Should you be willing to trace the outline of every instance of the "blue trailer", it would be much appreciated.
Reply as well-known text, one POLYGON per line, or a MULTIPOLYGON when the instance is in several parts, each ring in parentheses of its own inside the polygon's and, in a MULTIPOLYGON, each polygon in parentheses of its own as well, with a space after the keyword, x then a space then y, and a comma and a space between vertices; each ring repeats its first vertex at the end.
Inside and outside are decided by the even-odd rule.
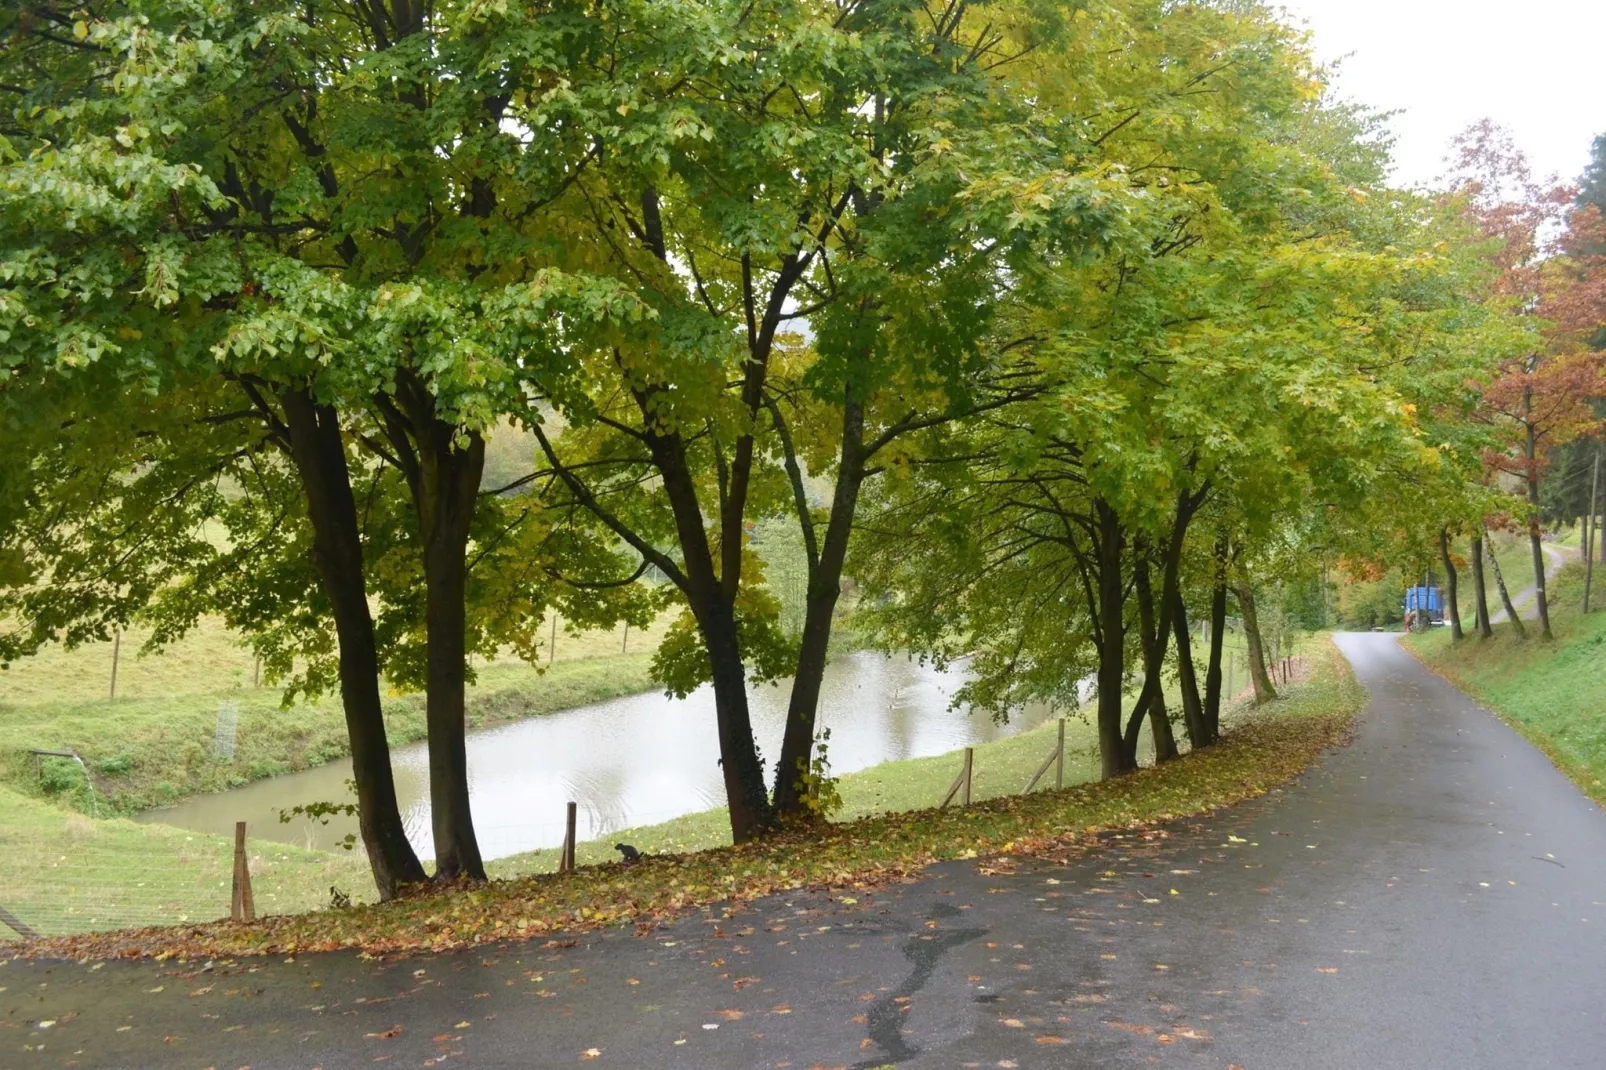
POLYGON ((1444 623, 1444 607, 1439 587, 1422 585, 1406 588, 1404 606, 1404 623, 1407 630, 1420 631, 1439 623, 1444 623))

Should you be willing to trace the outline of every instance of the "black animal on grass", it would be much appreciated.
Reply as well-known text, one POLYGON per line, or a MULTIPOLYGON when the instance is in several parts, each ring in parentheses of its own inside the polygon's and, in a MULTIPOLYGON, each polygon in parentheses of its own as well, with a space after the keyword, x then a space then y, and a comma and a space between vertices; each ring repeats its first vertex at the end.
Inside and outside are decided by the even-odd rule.
POLYGON ((614 848, 622 854, 622 864, 632 864, 641 860, 643 856, 637 848, 629 844, 623 843, 617 843, 614 848))

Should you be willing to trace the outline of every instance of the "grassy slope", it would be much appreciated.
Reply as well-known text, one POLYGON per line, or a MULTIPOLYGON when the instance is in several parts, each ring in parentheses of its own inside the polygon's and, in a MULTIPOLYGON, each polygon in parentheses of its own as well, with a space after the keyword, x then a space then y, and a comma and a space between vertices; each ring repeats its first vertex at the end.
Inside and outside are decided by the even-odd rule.
MULTIPOLYGON (((230 904, 233 840, 161 826, 142 825, 123 819, 95 820, 0 787, 0 858, 0 904, 42 933, 55 934, 131 926, 206 921, 227 914, 230 904)), ((361 857, 311 852, 268 841, 248 842, 257 912, 264 915, 301 912, 327 905, 331 885, 352 889, 368 879, 361 857)))
POLYGON ((1592 798, 1606 805, 1606 637, 1606 569, 1596 574, 1596 611, 1586 618, 1581 614, 1582 563, 1566 565, 1550 586, 1551 614, 1556 641, 1519 640, 1508 625, 1495 625, 1495 638, 1481 642, 1472 637, 1454 646, 1444 628, 1409 637, 1409 647, 1429 664, 1492 709, 1537 745, 1592 798))
MULTIPOLYGON (((928 808, 941 801, 962 767, 962 748, 944 754, 885 763, 841 776, 837 786, 844 806, 832 819, 840 824, 878 815, 928 808)), ((620 830, 576 846, 578 864, 594 864, 618 860, 613 844, 624 841, 648 853, 681 853, 731 845, 727 811, 722 808, 689 814, 657 824, 620 830)), ((974 746, 971 800, 977 802, 1018 794, 1052 750, 1056 741, 1056 726, 1052 721, 1018 735, 974 746)), ((1096 779, 1099 774, 1097 734, 1093 723, 1076 716, 1066 717, 1065 785, 1074 785, 1096 779)), ((512 856, 487 864, 493 878, 553 871, 558 852, 546 849, 512 856)), ((1235 681, 1242 704, 1224 711, 1223 722, 1226 729, 1248 712, 1249 684, 1241 656, 1235 681)), ((1328 649, 1326 636, 1305 636, 1296 641, 1293 651, 1302 654, 1328 649)), ((1165 695, 1173 718, 1180 716, 1180 693, 1172 680, 1165 695)), ((1140 746, 1140 763, 1152 763, 1152 739, 1146 728, 1140 746)), ((1037 791, 1053 785, 1052 768, 1040 779, 1037 791)), ((1180 724, 1175 729, 1179 746, 1185 749, 1187 743, 1180 724)), ((1129 704, 1137 698, 1135 690, 1126 696, 1129 704)))
POLYGON ((1335 649, 1326 642, 1311 655, 1315 675, 1264 713, 1244 720, 1216 748, 1115 780, 992 800, 964 808, 877 816, 811 833, 798 832, 749 845, 652 858, 636 866, 584 865, 575 874, 534 876, 378 905, 270 919, 251 926, 226 924, 69 938, 37 943, 23 953, 77 957, 101 957, 145 954, 232 955, 359 947, 373 951, 449 948, 658 917, 697 905, 754 897, 813 884, 855 889, 911 876, 933 861, 1001 854, 1071 850, 1099 829, 1140 825, 1208 811, 1264 792, 1296 776, 1325 748, 1337 742, 1366 698, 1335 649))
MULTIPOLYGON (((106 698, 111 656, 105 645, 72 651, 49 650, 0 674, 0 784, 36 798, 58 791, 61 801, 87 814, 92 802, 76 768, 57 761, 47 784, 38 779, 28 748, 76 750, 90 766, 101 805, 126 814, 201 792, 215 791, 263 777, 323 764, 348 754, 347 735, 337 696, 281 709, 278 690, 251 687, 251 662, 221 625, 209 624, 162 656, 134 657, 139 636, 131 636, 122 653, 117 701, 106 698), (239 705, 235 756, 231 762, 214 758, 218 707, 229 700, 239 705)), ((647 665, 663 629, 661 625, 646 634, 632 633, 629 654, 619 654, 623 634, 602 632, 576 636, 558 634, 556 662, 541 670, 516 662, 482 663, 468 701, 470 727, 479 727, 651 689, 647 665)), ((414 695, 387 698, 387 720, 393 745, 423 739, 425 729, 422 697, 414 695)))

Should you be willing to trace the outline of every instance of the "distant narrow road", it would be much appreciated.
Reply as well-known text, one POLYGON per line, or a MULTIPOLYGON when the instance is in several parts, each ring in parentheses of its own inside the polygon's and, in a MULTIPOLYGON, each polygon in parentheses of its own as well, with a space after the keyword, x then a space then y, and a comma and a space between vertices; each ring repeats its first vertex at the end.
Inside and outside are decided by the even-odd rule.
MULTIPOLYGON (((1579 550, 1569 547, 1556 547, 1543 542, 1540 547, 1546 560, 1545 572, 1548 590, 1550 582, 1564 565, 1578 556, 1579 550)), ((1537 584, 1531 581, 1511 595, 1513 607, 1523 620, 1536 620, 1538 615, 1537 596, 1537 584)), ((1505 608, 1499 602, 1498 590, 1493 592, 1495 607, 1490 613, 1490 623, 1501 623, 1507 619, 1505 608)))
POLYGON ((405 1066, 702 1068, 1191 1066, 1266 1070, 1601 1067, 1606 1064, 1606 818, 1525 742, 1400 650, 1394 635, 1357 634, 1338 640, 1373 697, 1356 739, 1288 790, 1157 837, 1123 841, 1060 865, 1048 859, 986 876, 972 864, 938 867, 926 881, 848 902, 814 894, 764 901, 733 917, 697 916, 640 937, 626 930, 582 937, 576 946, 514 945, 465 954, 377 964, 341 954, 200 970, 153 965, 0 965, 0 1066, 395 1067, 405 1066))

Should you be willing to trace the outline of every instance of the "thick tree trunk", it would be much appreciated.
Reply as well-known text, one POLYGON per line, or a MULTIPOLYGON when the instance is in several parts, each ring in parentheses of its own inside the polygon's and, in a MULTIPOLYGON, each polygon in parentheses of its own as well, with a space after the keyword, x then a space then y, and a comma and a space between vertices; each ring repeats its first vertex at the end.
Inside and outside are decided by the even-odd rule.
POLYGON ((1173 629, 1178 651, 1178 669, 1184 724, 1191 751, 1200 749, 1213 743, 1205 717, 1191 650, 1191 638, 1185 604, 1179 591, 1173 607, 1173 629))
POLYGON ((1497 555, 1491 552, 1489 556, 1490 563, 1495 576, 1497 589, 1508 620, 1520 638, 1526 638, 1526 629, 1513 604, 1498 561, 1497 555))
POLYGON ((1125 534, 1118 515, 1100 498, 1095 503, 1097 533, 1095 549, 1098 574, 1098 633, 1097 718, 1102 776, 1107 779, 1131 771, 1135 766, 1123 739, 1124 650, 1125 646, 1123 557, 1125 534))
POLYGON ((1483 553, 1484 540, 1480 534, 1473 537, 1471 544, 1471 567, 1473 580, 1475 603, 1475 627, 1480 639, 1487 639, 1493 636, 1487 598, 1483 553))
POLYGON ((758 838, 774 826, 773 814, 765 788, 763 767, 758 756, 752 731, 745 676, 745 668, 739 645, 734 614, 729 606, 714 606, 707 611, 708 618, 702 629, 708 649, 715 701, 722 770, 733 840, 738 845, 758 838))
POLYGON ((1235 590, 1241 608, 1248 651, 1249 668, 1258 706, 1275 699, 1277 695, 1266 668, 1262 638, 1259 629, 1252 586, 1247 577, 1235 590))
POLYGON ((777 817, 796 819, 804 816, 807 809, 800 787, 811 763, 819 697, 826 665, 831 629, 855 512, 864 477, 863 404, 850 400, 844 404, 842 435, 837 480, 823 544, 815 554, 812 521, 807 518, 807 504, 802 495, 802 477, 788 443, 787 467, 798 496, 799 523, 807 525, 805 540, 810 560, 804 626, 779 760, 775 770, 773 805, 777 817))
POLYGON ((1155 751, 1156 764, 1174 760, 1179 756, 1164 697, 1162 676, 1165 650, 1170 636, 1157 633, 1154 600, 1149 578, 1147 562, 1140 557, 1134 565, 1136 594, 1138 599, 1140 633, 1145 675, 1145 687, 1151 694, 1148 713, 1155 751))
POLYGON ((1460 642, 1464 637, 1459 611, 1457 586, 1458 578, 1450 551, 1450 540, 1447 527, 1441 527, 1439 543, 1442 563, 1446 574, 1446 607, 1451 626, 1453 641, 1460 642))
POLYGON ((1215 572, 1210 611, 1210 641, 1205 682, 1204 719, 1207 737, 1213 741, 1219 738, 1220 713, 1222 697, 1222 664, 1228 593, 1229 544, 1225 534, 1218 534, 1215 549, 1215 572))
POLYGON ((429 746, 432 815, 437 879, 469 878, 482 881, 486 877, 471 813, 466 748, 466 643, 467 545, 483 464, 484 446, 479 434, 470 434, 468 448, 459 451, 451 443, 457 429, 442 426, 433 445, 420 451, 426 505, 422 509, 427 530, 424 552, 427 644, 426 677, 426 718, 429 746))
POLYGON ((486 878, 471 813, 466 747, 465 698, 467 638, 467 550, 484 462, 483 436, 442 418, 428 386, 410 371, 397 375, 395 395, 375 398, 396 457, 407 479, 418 518, 425 586, 426 663, 426 724, 431 793, 431 813, 437 881, 486 878))
POLYGON ((331 607, 338 639, 341 693, 352 754, 352 763, 357 795, 360 833, 381 900, 394 898, 403 885, 422 882, 426 875, 409 841, 398 807, 382 710, 374 629, 366 593, 361 535, 337 413, 330 407, 317 405, 307 391, 286 391, 279 396, 288 438, 288 451, 305 491, 313 534, 311 558, 331 607))

